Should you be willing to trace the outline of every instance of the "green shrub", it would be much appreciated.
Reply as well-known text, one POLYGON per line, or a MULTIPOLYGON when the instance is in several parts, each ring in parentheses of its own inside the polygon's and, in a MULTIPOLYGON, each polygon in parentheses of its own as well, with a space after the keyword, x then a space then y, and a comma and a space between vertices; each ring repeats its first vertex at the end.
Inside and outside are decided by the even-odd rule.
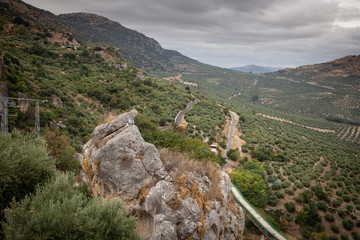
POLYGON ((281 184, 281 188, 285 189, 286 188, 290 186, 292 184, 288 181, 283 182, 281 184))
POLYGON ((268 204, 272 206, 276 206, 278 202, 278 198, 274 195, 271 195, 268 200, 268 204))
POLYGON ((276 190, 275 194, 277 198, 284 198, 285 196, 285 194, 283 192, 277 191, 276 190))
POLYGON ((344 201, 348 203, 352 200, 351 199, 349 195, 344 195, 343 198, 344 201))
POLYGON ((338 226, 334 224, 331 224, 331 230, 335 233, 340 233, 340 230, 338 226))
POLYGON ((61 154, 59 158, 57 159, 56 164, 57 168, 62 169, 60 170, 75 171, 80 170, 81 166, 79 162, 75 157, 76 152, 75 149, 69 146, 61 150, 61 154))
POLYGON ((296 209, 294 202, 286 202, 285 205, 286 209, 291 213, 294 213, 296 209))
POLYGON ((248 153, 248 148, 246 146, 242 146, 241 149, 242 152, 244 153, 248 153))
POLYGON ((343 220, 342 223, 343 227, 348 230, 350 231, 351 230, 354 228, 354 222, 352 220, 346 219, 348 220, 343 220))
POLYGON ((354 231, 352 231, 351 234, 354 240, 360 240, 360 237, 358 232, 354 231))
POLYGON ((70 144, 70 140, 67 135, 62 134, 58 129, 53 131, 47 131, 43 136, 47 143, 47 147, 51 156, 53 156, 56 160, 56 165, 59 170, 66 171, 75 171, 81 168, 79 161, 75 157, 76 152, 74 148, 70 144))
POLYGON ((348 204, 346 205, 346 209, 348 212, 352 212, 352 211, 354 208, 354 206, 350 204, 348 204))
POLYGON ((248 160, 249 160, 247 156, 244 157, 239 160, 240 163, 244 165, 248 160))
POLYGON ((340 239, 343 240, 349 240, 348 236, 345 234, 341 234, 340 239))
POLYGON ((291 196, 294 195, 294 191, 289 189, 287 189, 286 188, 285 193, 291 196))
POLYGON ((307 226, 314 226, 319 223, 321 222, 321 217, 318 213, 316 206, 317 205, 313 202, 312 202, 307 205, 304 205, 304 206, 303 210, 298 213, 295 219, 295 223, 299 224, 302 226, 306 225, 307 226))
POLYGON ((302 183, 300 182, 296 182, 296 184, 295 184, 297 188, 302 189, 304 187, 302 183))
POLYGON ((246 170, 240 169, 241 170, 236 170, 231 173, 232 176, 235 184, 249 201, 255 206, 264 207, 267 202, 268 202, 266 190, 266 185, 263 178, 260 175, 252 173, 246 170))
POLYGON ((55 174, 55 160, 48 156, 44 141, 39 138, 34 139, 31 135, 23 135, 18 132, 14 132, 11 134, 6 134, 0 133, 0 206, 1 210, 8 206, 13 197, 17 201, 24 198, 26 194, 32 193, 34 191, 37 184, 42 184, 55 174))
POLYGON ((238 149, 230 149, 227 153, 227 155, 231 160, 236 161, 239 159, 240 155, 240 153, 238 149))
POLYGON ((327 220, 329 222, 334 222, 335 219, 333 215, 329 213, 326 213, 324 216, 325 220, 327 220))
POLYGON ((340 199, 335 199, 332 204, 334 206, 332 207, 336 207, 335 208, 340 206, 342 202, 342 200, 340 199))
POLYGON ((108 200, 102 201, 97 198, 88 198, 78 187, 74 187, 75 177, 67 175, 61 174, 42 187, 38 187, 35 194, 28 196, 20 202, 14 204, 10 210, 7 223, 3 224, 6 239, 138 239, 136 228, 136 219, 133 217, 126 218, 126 210, 121 200, 108 200))
POLYGON ((324 212, 327 212, 328 208, 328 205, 324 202, 318 202, 317 204, 318 210, 320 210, 324 212))
POLYGON ((343 210, 339 210, 338 213, 339 216, 344 219, 346 215, 346 212, 343 210))

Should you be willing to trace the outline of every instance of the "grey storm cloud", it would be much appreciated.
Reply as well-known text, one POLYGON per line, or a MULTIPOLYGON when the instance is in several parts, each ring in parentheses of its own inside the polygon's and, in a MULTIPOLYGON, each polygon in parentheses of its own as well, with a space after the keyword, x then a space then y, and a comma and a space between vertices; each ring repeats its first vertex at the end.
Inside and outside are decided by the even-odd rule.
POLYGON ((80 0, 76 1, 64 0, 24 0, 28 3, 40 8, 48 10, 56 14, 74 12, 89 12, 98 14, 118 22, 124 26, 141 32, 157 40, 164 48, 177 50, 188 56, 206 63, 224 67, 231 67, 252 64, 276 66, 293 66, 326 61, 349 55, 359 54, 360 32, 360 0, 354 0, 251 0, 117 0, 80 0))

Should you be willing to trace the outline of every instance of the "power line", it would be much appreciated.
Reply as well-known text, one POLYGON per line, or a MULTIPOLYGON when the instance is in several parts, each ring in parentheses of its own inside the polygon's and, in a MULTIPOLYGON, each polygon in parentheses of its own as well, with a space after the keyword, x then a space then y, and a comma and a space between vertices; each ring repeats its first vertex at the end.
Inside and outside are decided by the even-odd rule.
POLYGON ((36 103, 35 118, 35 133, 36 137, 39 137, 40 135, 40 123, 39 106, 39 102, 47 102, 47 100, 30 99, 22 98, 5 97, 1 97, 2 110, 1 117, 2 117, 1 128, 2 132, 7 133, 8 133, 8 107, 16 107, 16 106, 9 104, 9 100, 27 101, 36 103))

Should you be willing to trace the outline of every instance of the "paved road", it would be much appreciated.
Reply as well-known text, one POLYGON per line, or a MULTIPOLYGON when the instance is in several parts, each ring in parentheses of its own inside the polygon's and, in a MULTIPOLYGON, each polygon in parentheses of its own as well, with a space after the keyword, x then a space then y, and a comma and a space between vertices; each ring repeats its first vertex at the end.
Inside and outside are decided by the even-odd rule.
POLYGON ((225 155, 224 157, 226 158, 226 162, 228 161, 227 152, 230 150, 231 146, 233 133, 235 122, 235 117, 234 112, 230 111, 231 116, 232 120, 232 121, 229 133, 227 146, 226 148, 225 155))
POLYGON ((161 131, 172 129, 175 127, 171 126, 161 126, 163 127, 159 127, 157 128, 161 131))
POLYGON ((180 125, 181 124, 181 120, 185 113, 190 110, 192 109, 192 105, 198 103, 199 101, 199 99, 195 98, 195 101, 188 103, 187 107, 183 110, 179 112, 175 118, 175 121, 177 125, 180 125))
POLYGON ((240 203, 256 220, 259 224, 263 227, 274 237, 279 240, 288 240, 276 230, 259 214, 253 208, 242 196, 237 190, 235 187, 232 187, 232 192, 235 197, 240 203))
MULTIPOLYGON (((274 237, 279 240, 287 240, 286 238, 275 229, 250 205, 243 196, 239 193, 235 187, 232 187, 232 192, 235 197, 240 203, 254 218, 264 229, 274 237)), ((225 153, 226 162, 228 162, 227 152, 229 151, 231 147, 232 139, 235 123, 235 113, 231 111, 230 112, 232 120, 232 121, 229 133, 227 147, 225 153)))

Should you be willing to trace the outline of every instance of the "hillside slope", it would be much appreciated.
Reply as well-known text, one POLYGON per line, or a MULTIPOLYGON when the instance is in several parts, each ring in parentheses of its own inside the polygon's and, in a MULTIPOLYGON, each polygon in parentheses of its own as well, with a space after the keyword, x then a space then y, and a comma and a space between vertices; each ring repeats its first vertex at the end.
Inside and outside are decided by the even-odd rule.
POLYGON ((183 55, 176 51, 168 50, 163 49, 157 41, 138 32, 127 28, 118 23, 101 16, 95 14, 83 13, 73 13, 69 14, 62 14, 57 17, 63 23, 71 28, 75 38, 81 41, 82 43, 94 46, 108 45, 112 45, 119 48, 121 53, 138 67, 148 70, 155 71, 175 71, 175 64, 181 62, 193 62, 195 61, 183 55))

